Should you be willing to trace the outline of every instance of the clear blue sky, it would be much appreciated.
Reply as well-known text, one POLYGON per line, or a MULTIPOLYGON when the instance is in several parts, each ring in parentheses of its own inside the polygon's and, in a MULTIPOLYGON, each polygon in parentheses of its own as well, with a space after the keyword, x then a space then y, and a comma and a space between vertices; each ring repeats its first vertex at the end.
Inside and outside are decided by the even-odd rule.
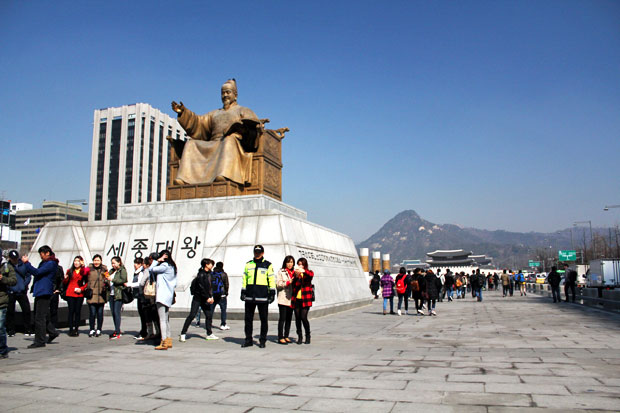
POLYGON ((220 107, 219 86, 230 77, 238 79, 239 103, 270 119, 272 128, 287 126, 292 130, 284 140, 283 201, 307 211, 310 220, 351 235, 356 242, 365 239, 399 211, 412 208, 429 221, 484 228, 523 231, 553 231, 571 226, 574 221, 591 220, 596 227, 620 223, 620 209, 603 212, 604 204, 620 204, 620 1, 437 1, 189 2, 1 1, 0 6, 0 85, 0 142, 2 146, 2 190, 9 200, 39 204, 44 199, 64 200, 88 197, 93 109, 144 101, 172 115, 170 100, 182 100, 188 108, 201 113, 220 107))

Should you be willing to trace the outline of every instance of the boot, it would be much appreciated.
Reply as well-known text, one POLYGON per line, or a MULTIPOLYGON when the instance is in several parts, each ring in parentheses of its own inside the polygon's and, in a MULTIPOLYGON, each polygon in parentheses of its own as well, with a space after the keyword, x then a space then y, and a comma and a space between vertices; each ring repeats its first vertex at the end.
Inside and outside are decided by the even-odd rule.
POLYGON ((172 343, 172 339, 173 338, 169 337, 165 339, 165 343, 167 348, 169 349, 173 347, 172 343))
POLYGON ((162 340, 159 346, 155 347, 155 350, 167 350, 166 340, 162 340))
POLYGON ((305 344, 310 344, 311 342, 311 336, 309 332, 307 332, 306 335, 305 344))
POLYGON ((303 336, 300 330, 297 334, 298 335, 297 339, 296 344, 301 345, 303 341, 303 336))

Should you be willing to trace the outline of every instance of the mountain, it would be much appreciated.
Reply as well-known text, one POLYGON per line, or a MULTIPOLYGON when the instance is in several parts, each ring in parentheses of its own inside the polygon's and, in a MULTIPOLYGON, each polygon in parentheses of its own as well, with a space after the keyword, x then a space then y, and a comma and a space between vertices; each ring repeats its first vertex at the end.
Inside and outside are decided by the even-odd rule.
POLYGON ((368 248, 372 251, 381 251, 381 253, 389 253, 393 265, 401 262, 405 259, 419 259, 426 262, 426 253, 439 249, 447 250, 454 249, 461 249, 470 250, 476 255, 486 255, 493 258, 493 263, 499 267, 510 267, 515 268, 527 266, 528 259, 535 259, 541 255, 548 257, 557 256, 558 249, 571 249, 571 229, 550 233, 543 233, 531 232, 527 233, 511 232, 501 230, 491 231, 472 228, 465 228, 451 224, 439 225, 423 219, 414 210, 407 210, 398 214, 387 222, 380 230, 366 240, 358 244, 357 248, 368 248))

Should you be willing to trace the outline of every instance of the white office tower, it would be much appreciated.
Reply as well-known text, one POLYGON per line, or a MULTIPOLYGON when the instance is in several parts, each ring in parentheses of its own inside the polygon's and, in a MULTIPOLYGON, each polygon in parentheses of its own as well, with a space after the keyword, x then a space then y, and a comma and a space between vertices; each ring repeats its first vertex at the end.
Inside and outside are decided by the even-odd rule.
POLYGON ((168 176, 168 159, 170 143, 166 140, 167 136, 183 140, 187 138, 185 132, 174 118, 144 103, 94 110, 93 140, 91 165, 89 207, 89 221, 114 220, 118 218, 118 207, 123 204, 165 201, 168 176))

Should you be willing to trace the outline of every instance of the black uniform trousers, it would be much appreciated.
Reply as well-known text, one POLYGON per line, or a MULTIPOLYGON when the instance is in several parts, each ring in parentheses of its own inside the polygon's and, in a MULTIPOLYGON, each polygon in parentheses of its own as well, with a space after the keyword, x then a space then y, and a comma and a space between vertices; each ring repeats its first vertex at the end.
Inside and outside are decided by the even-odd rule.
POLYGON ((253 321, 255 310, 258 307, 258 311, 261 325, 260 332, 260 342, 266 342, 268 329, 268 302, 261 302, 245 301, 245 330, 246 342, 251 342, 253 335, 253 321))

